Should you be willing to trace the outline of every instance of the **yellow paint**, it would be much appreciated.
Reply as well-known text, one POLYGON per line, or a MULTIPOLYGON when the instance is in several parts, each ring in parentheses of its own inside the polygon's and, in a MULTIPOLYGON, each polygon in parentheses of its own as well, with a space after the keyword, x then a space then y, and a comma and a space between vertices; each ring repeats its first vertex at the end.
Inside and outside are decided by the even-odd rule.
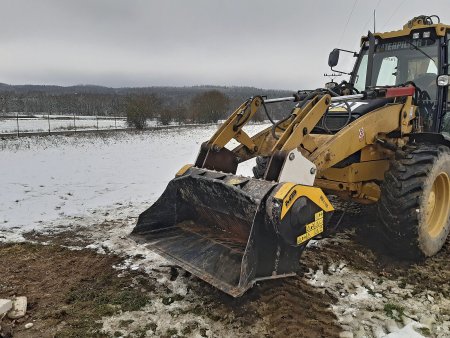
POLYGON ((193 164, 188 164, 184 165, 176 174, 176 178, 177 177, 184 175, 188 169, 189 170, 192 166, 193 168, 193 164))
POLYGON ((302 145, 304 139, 313 129, 327 111, 331 102, 331 96, 327 94, 321 97, 317 96, 308 102, 308 104, 300 110, 298 107, 298 115, 293 119, 291 123, 279 139, 273 150, 290 151, 302 145))
MULTIPOLYGON (((445 36, 447 30, 450 30, 450 25, 439 24, 427 25, 423 24, 422 20, 415 20, 417 21, 409 22, 403 26, 403 29, 399 30, 380 33, 374 33, 374 37, 384 39, 409 36, 413 30, 417 30, 422 29, 427 30, 434 29, 437 36, 445 36)), ((361 44, 363 44, 367 38, 367 36, 363 36, 361 39, 361 44)))
POLYGON ((238 108, 230 116, 218 129, 208 142, 208 146, 217 146, 220 148, 224 147, 230 140, 234 138, 247 147, 249 151, 253 152, 255 145, 253 141, 242 129, 242 128, 256 113, 262 105, 262 97, 256 97, 245 102, 238 108))
POLYGON ((319 147, 308 159, 316 165, 318 171, 322 172, 327 169, 332 167, 352 154, 366 147, 375 143, 378 136, 382 133, 386 134, 396 130, 399 130, 406 134, 412 132, 412 121, 407 113, 407 118, 409 121, 407 126, 401 126, 402 111, 409 111, 410 105, 410 101, 407 99, 405 104, 391 104, 377 109, 357 119, 345 127, 319 146, 319 147), (362 127, 364 130, 364 138, 360 140, 360 131, 362 127))
POLYGON ((324 215, 323 211, 319 211, 321 212, 317 212, 315 215, 315 219, 316 221, 320 219, 323 219, 324 215))
POLYGON ((379 161, 371 161, 355 163, 343 168, 329 168, 320 173, 319 177, 329 180, 349 183, 353 183, 366 181, 377 180, 381 181, 384 180, 384 173, 388 170, 390 166, 390 162, 387 160, 381 160, 379 161))
POLYGON ((322 211, 315 213, 315 221, 310 223, 306 225, 306 233, 297 237, 297 244, 299 245, 323 232, 324 228, 324 223, 323 219, 324 215, 323 211, 322 211))
POLYGON ((436 178, 427 199, 425 207, 426 231, 429 236, 435 238, 442 234, 448 221, 450 210, 449 206, 450 204, 450 176, 445 172, 441 172, 436 178))
POLYGON ((306 225, 306 232, 310 232, 316 229, 317 228, 323 227, 323 218, 321 219, 319 219, 306 225))
POLYGON ((285 183, 277 192, 274 196, 276 198, 282 200, 281 220, 282 220, 294 203, 301 197, 306 197, 318 206, 324 211, 329 212, 333 211, 334 209, 332 205, 329 201, 326 196, 320 188, 312 187, 308 186, 298 185, 294 183, 285 183))
POLYGON ((280 199, 284 199, 284 198, 291 189, 293 187, 297 184, 293 183, 287 182, 289 183, 284 183, 280 189, 278 190, 274 196, 275 198, 280 199))
POLYGON ((343 112, 347 113, 349 111, 346 108, 342 107, 332 107, 334 108, 330 108, 329 111, 332 112, 343 112))
POLYGON ((247 180, 242 178, 237 177, 229 179, 226 183, 229 185, 238 185, 246 181, 247 180))

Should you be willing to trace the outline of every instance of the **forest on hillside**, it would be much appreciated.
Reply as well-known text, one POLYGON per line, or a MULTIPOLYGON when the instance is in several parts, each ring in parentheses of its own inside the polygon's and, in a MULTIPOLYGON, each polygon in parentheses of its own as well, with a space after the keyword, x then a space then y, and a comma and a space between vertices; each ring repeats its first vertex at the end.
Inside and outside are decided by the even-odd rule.
MULTIPOLYGON (((249 87, 229 87, 205 86, 183 87, 153 87, 131 88, 113 88, 89 85, 81 85, 68 87, 41 85, 14 85, 0 84, 0 115, 7 116, 18 113, 25 114, 65 114, 108 116, 124 116, 137 104, 146 107, 147 115, 165 120, 195 120, 199 122, 205 122, 211 118, 200 117, 196 109, 213 104, 220 101, 220 109, 216 110, 213 106, 209 107, 214 120, 223 118, 249 97, 257 95, 264 95, 270 98, 291 95, 293 91, 281 90, 272 90, 249 87), (216 100, 202 105, 202 97, 211 98, 211 93, 216 93, 216 100)), ((270 114, 279 119, 290 112, 290 104, 274 104, 269 106, 270 114)))

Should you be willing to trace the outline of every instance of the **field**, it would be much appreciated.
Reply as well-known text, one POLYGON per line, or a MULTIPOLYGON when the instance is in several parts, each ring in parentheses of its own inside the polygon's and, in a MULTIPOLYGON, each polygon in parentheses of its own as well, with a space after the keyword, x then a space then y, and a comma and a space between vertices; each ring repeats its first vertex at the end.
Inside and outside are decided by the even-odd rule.
MULTIPOLYGON (((80 337, 84 336, 105 337, 288 337, 450 337, 450 242, 437 256, 418 264, 397 261, 376 249, 370 239, 357 229, 369 221, 367 215, 350 205, 341 227, 333 237, 310 242, 309 247, 302 259, 304 270, 298 277, 282 280, 261 282, 241 298, 232 299, 128 238, 139 214, 155 201, 179 167, 194 160, 200 144, 214 132, 215 126, 139 132, 124 131, 101 134, 35 137, 1 140, 0 147, 2 166, 0 178, 0 299, 22 294, 29 297, 28 316, 17 321, 0 320, 0 337, 80 337), (31 328, 25 329, 26 323, 34 323, 31 328)), ((238 173, 250 176, 253 163, 246 163, 238 173)), ((249 128, 253 132, 265 126, 255 125, 249 128)))

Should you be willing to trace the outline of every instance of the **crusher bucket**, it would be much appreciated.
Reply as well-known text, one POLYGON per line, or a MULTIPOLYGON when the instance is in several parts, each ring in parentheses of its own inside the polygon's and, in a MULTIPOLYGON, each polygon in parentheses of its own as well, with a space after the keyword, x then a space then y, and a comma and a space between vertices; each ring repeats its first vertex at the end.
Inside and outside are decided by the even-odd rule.
POLYGON ((257 281, 295 275, 299 268, 299 258, 309 239, 323 232, 327 221, 331 216, 333 208, 321 189, 292 183, 281 183, 239 176, 196 167, 184 167, 168 185, 161 197, 148 209, 139 216, 138 222, 132 233, 132 237, 160 254, 172 262, 228 294, 236 297, 240 296, 257 281))

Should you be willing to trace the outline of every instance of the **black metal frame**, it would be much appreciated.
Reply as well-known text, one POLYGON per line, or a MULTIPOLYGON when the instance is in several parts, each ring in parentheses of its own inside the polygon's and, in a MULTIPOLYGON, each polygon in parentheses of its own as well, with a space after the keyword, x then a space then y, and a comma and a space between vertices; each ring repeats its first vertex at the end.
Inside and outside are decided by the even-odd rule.
MULTIPOLYGON (((440 133, 442 130, 444 117, 447 112, 448 100, 448 87, 438 87, 438 109, 436 110, 436 114, 433 126, 433 128, 435 131, 440 133)), ((449 74, 449 66, 448 62, 449 58, 449 43, 448 36, 450 31, 447 31, 445 36, 440 38, 439 45, 440 45, 439 56, 439 75, 449 74)))

